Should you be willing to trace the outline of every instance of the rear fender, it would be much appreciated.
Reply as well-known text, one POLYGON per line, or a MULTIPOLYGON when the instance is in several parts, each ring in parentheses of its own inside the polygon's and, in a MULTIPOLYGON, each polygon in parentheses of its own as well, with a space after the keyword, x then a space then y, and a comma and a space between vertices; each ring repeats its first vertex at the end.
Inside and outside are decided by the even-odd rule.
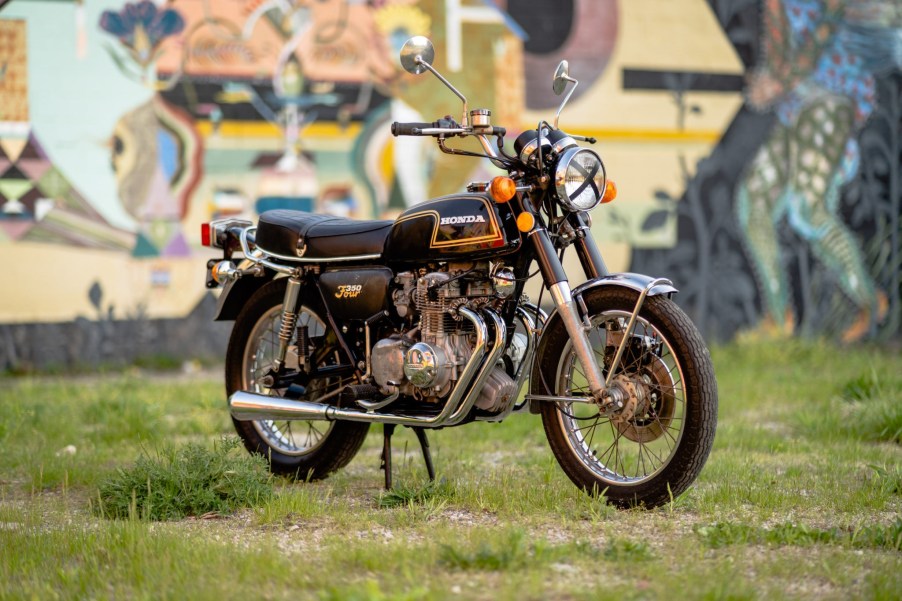
POLYGON ((243 307, 254 293, 274 278, 275 273, 267 269, 262 277, 248 276, 229 281, 225 284, 219 297, 216 312, 214 316, 214 321, 231 321, 235 320, 243 307))

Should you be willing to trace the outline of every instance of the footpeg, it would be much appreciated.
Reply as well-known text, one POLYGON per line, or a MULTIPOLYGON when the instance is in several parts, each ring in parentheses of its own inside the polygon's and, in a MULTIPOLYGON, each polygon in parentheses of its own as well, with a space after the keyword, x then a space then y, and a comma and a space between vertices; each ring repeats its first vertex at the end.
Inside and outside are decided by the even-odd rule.
POLYGON ((367 384, 352 384, 344 387, 339 395, 339 406, 347 406, 353 404, 359 401, 366 401, 374 399, 378 397, 380 393, 379 388, 375 386, 367 384))

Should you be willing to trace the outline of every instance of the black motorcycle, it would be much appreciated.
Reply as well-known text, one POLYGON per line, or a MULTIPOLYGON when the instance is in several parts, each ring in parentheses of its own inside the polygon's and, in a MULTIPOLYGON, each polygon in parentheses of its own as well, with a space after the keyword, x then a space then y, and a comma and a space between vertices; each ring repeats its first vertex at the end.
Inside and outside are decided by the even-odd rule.
POLYGON ((463 425, 476 420, 499 422, 515 412, 540 413, 551 450, 574 484, 619 506, 657 506, 684 492, 701 471, 713 443, 717 413, 717 387, 708 351, 696 328, 671 298, 677 291, 670 281, 633 273, 610 273, 591 235, 589 211, 617 195, 598 154, 577 144, 596 140, 560 131, 557 121, 576 85, 564 60, 554 74, 553 89, 559 96, 573 83, 552 124, 545 121, 516 137, 512 153, 504 147, 505 128, 492 126, 488 109, 467 110, 467 99, 433 68, 434 49, 428 38, 414 37, 401 49, 401 65, 410 73, 432 72, 463 101, 462 123, 448 117, 429 123, 392 123, 393 135, 434 136, 443 153, 486 158, 509 175, 469 184, 467 192, 420 202, 392 221, 358 221, 291 210, 274 210, 261 213, 257 224, 228 218, 202 225, 204 245, 223 250, 223 259, 208 263, 208 287, 223 285, 216 320, 235 320, 226 356, 227 401, 237 431, 250 451, 266 456, 273 472, 317 480, 346 465, 358 451, 371 423, 383 423, 385 483, 391 488, 391 435, 396 425, 413 427, 421 443, 430 477, 435 478, 425 429, 463 425), (534 263, 553 304, 549 315, 522 293, 534 263), (574 249, 588 281, 571 290, 561 259, 569 246, 574 249), (474 137, 482 153, 447 146, 454 137, 474 137), (527 378, 530 392, 520 396, 527 378))

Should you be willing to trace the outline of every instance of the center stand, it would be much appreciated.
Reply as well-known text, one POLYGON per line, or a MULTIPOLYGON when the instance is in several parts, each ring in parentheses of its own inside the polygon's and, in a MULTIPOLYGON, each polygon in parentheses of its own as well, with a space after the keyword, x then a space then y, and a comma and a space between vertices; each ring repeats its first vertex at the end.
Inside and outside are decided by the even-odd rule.
MULTIPOLYGON (((396 424, 383 424, 383 430, 384 442, 383 440, 382 462, 380 468, 385 471, 385 490, 392 490, 392 469, 391 446, 391 438, 395 429, 396 424)), ((420 444, 425 462, 428 475, 430 481, 435 481, 435 473, 430 450, 429 444, 425 430, 423 428, 407 426, 414 431, 420 444)))

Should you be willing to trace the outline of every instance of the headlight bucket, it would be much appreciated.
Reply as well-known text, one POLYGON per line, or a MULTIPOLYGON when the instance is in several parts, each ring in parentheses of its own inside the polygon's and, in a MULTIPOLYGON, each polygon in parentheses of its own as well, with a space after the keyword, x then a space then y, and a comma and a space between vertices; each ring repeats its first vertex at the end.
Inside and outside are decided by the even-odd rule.
POLYGON ((587 211, 592 209, 600 203, 606 187, 606 173, 603 163, 597 153, 589 149, 574 147, 564 151, 559 160, 555 169, 555 190, 562 205, 570 211, 587 211))

